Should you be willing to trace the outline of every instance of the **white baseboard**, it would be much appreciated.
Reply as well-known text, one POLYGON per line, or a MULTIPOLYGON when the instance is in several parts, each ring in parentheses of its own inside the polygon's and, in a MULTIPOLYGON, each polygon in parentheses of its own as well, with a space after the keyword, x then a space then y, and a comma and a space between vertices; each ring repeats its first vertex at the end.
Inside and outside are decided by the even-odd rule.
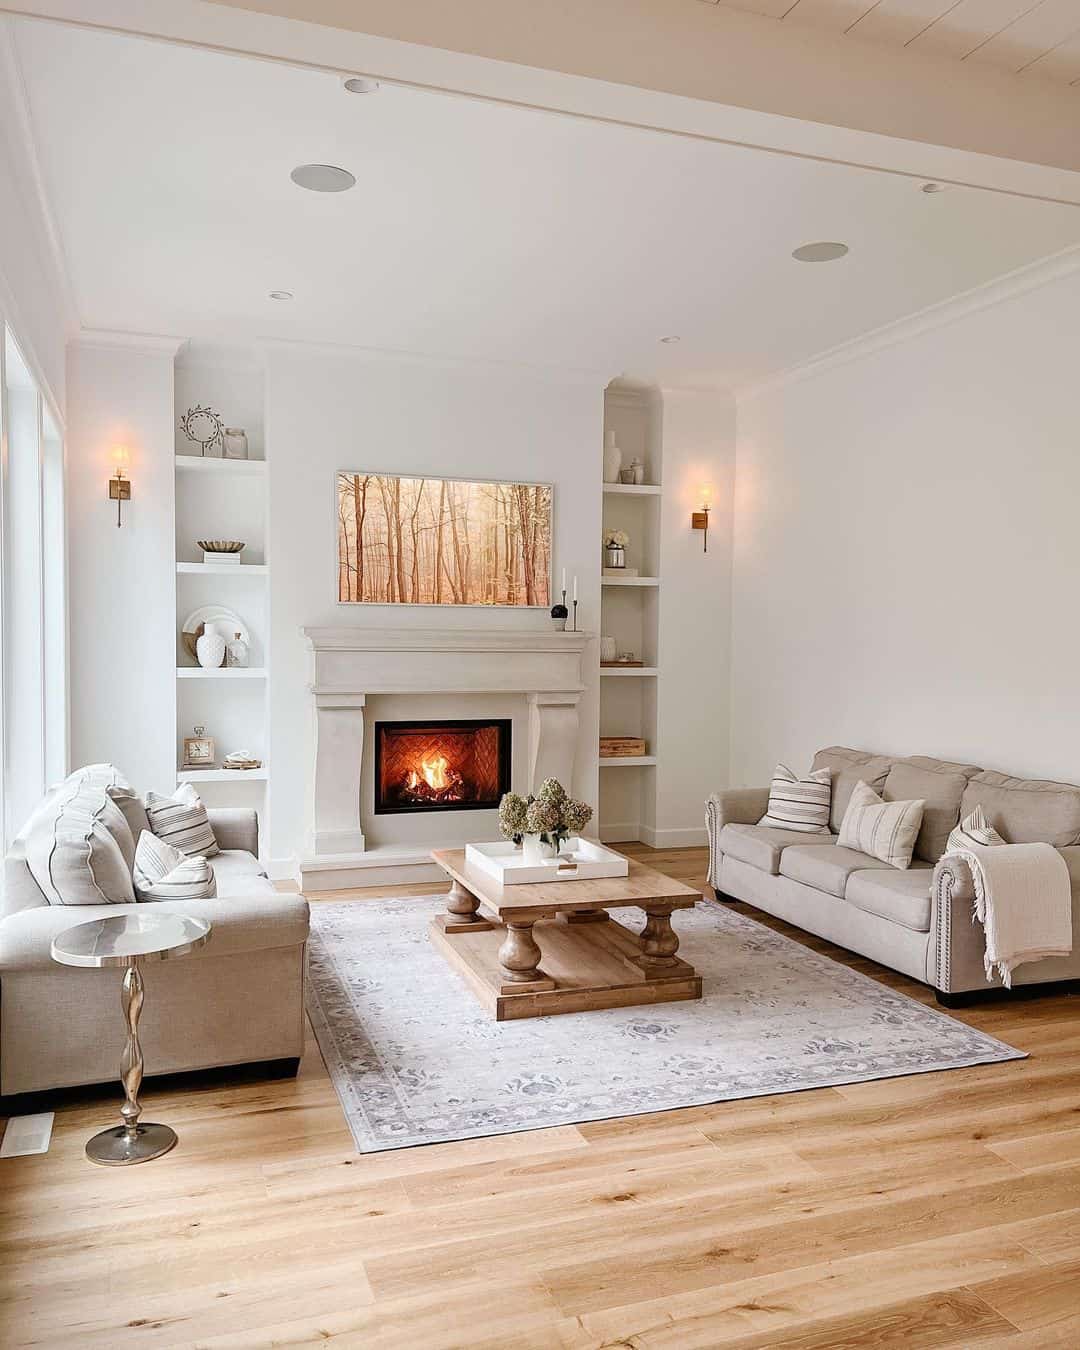
POLYGON ((600 829, 599 836, 604 843, 639 842, 655 848, 673 848, 699 846, 707 844, 707 833, 704 827, 667 829, 659 829, 636 822, 603 825, 600 829))
POLYGON ((639 842, 640 827, 637 822, 618 824, 610 824, 599 827, 599 839, 604 843, 639 842))
POLYGON ((296 855, 290 855, 285 857, 264 859, 263 863, 269 878, 273 881, 294 881, 299 882, 299 864, 296 855))
POLYGON ((656 848, 674 848, 702 846, 708 843, 707 833, 705 827, 657 829, 653 827, 642 826, 640 830, 640 838, 642 842, 656 848))

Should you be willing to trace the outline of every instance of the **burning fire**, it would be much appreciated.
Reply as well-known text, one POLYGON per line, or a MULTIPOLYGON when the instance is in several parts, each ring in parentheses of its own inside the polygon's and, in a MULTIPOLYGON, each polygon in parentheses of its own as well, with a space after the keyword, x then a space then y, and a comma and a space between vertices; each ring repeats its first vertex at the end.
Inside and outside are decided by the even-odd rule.
POLYGON ((402 790, 402 795, 415 801, 459 801, 465 798, 465 783, 463 778, 451 765, 447 757, 439 752, 421 759, 418 769, 409 769, 402 790))

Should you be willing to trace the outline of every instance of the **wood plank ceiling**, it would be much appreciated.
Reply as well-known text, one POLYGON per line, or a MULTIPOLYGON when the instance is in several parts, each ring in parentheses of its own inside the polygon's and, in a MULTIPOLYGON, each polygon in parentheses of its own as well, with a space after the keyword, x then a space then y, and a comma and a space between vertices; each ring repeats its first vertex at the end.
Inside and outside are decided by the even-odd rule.
POLYGON ((1080 0, 701 0, 706 3, 752 12, 788 23, 856 37, 882 45, 902 47, 1080 87, 1080 0))

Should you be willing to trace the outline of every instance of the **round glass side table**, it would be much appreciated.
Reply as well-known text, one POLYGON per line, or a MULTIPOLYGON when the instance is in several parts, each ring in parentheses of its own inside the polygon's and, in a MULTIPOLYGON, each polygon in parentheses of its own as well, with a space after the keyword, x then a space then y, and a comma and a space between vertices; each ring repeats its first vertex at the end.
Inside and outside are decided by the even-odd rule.
POLYGON ((138 1095, 145 1067, 137 1030, 145 992, 139 962, 180 958, 206 944, 212 931, 210 922, 172 913, 158 914, 140 911, 79 924, 60 933, 52 942, 51 958, 64 965, 95 968, 124 967, 121 1003, 128 1034, 119 1072, 126 1099, 121 1109, 122 1124, 97 1133, 85 1146, 88 1160, 103 1165, 128 1165, 153 1159, 172 1149, 178 1138, 168 1125, 141 1122, 138 1095))

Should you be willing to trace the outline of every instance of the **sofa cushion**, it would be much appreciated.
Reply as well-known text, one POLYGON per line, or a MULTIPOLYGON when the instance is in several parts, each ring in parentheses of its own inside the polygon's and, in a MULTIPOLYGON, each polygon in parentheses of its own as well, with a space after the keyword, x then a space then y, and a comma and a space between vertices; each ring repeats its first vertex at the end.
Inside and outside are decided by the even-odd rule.
POLYGON ((840 846, 862 851, 896 868, 906 869, 910 866, 914 847, 922 821, 923 803, 921 799, 886 802, 864 782, 859 782, 852 793, 839 835, 840 846))
POLYGON ((204 805, 197 792, 190 783, 184 783, 172 797, 165 797, 153 792, 146 793, 145 805, 152 832, 189 856, 211 857, 217 854, 218 846, 204 805))
POLYGON ((807 834, 828 835, 831 789, 831 772, 827 767, 811 772, 802 780, 785 764, 778 762, 772 778, 767 812, 759 821, 760 825, 807 834))
POLYGON ((214 856, 213 863, 219 897, 278 894, 257 859, 247 851, 223 849, 214 856))
POLYGON ((988 847, 1005 845, 1007 841, 988 823, 983 807, 979 805, 950 832, 946 847, 946 853, 969 851, 974 847, 988 847))
POLYGON ((944 853, 950 831, 956 826, 960 817, 960 804, 969 779, 980 771, 978 766, 954 763, 921 756, 914 756, 895 761, 886 778, 881 794, 885 801, 923 800, 924 808, 921 827, 914 847, 914 856, 934 864, 944 853))
POLYGON ((880 860, 862 852, 837 845, 817 844, 810 845, 805 843, 785 848, 781 855, 779 869, 781 875, 842 899, 849 876, 860 869, 881 870, 880 860))
POLYGON ((858 909, 881 917, 917 932, 928 932, 930 926, 932 865, 918 859, 909 870, 901 871, 892 868, 854 871, 849 875, 844 898, 858 909))
POLYGON ((217 895, 214 868, 204 856, 189 857, 148 830, 143 830, 137 843, 133 876, 137 899, 146 902, 211 898, 217 895))
POLYGON ((990 824, 1010 843, 1046 842, 1058 848, 1080 843, 1080 786, 1050 781, 1014 778, 998 772, 985 771, 971 778, 964 792, 960 812, 965 818, 978 805, 982 806, 990 824))
POLYGON ((105 791, 105 786, 89 775, 74 775, 39 806, 22 833, 27 866, 49 905, 74 906, 133 903, 135 899, 131 871, 136 846, 122 811, 105 791))
MULTIPOLYGON (((804 844, 808 841, 806 833, 759 825, 729 824, 722 829, 719 838, 720 851, 772 875, 778 875, 781 855, 784 849, 795 844, 804 844)), ((815 842, 835 842, 835 836, 814 836, 815 842)))
POLYGON ((141 798, 132 788, 122 783, 106 785, 106 793, 116 804, 124 816, 136 845, 142 833, 151 829, 146 811, 141 798))
POLYGON ((837 835, 852 792, 859 781, 864 781, 877 792, 881 792, 888 773, 894 762, 892 758, 843 747, 834 746, 819 750, 812 761, 812 772, 827 767, 832 776, 831 791, 830 830, 837 835))

